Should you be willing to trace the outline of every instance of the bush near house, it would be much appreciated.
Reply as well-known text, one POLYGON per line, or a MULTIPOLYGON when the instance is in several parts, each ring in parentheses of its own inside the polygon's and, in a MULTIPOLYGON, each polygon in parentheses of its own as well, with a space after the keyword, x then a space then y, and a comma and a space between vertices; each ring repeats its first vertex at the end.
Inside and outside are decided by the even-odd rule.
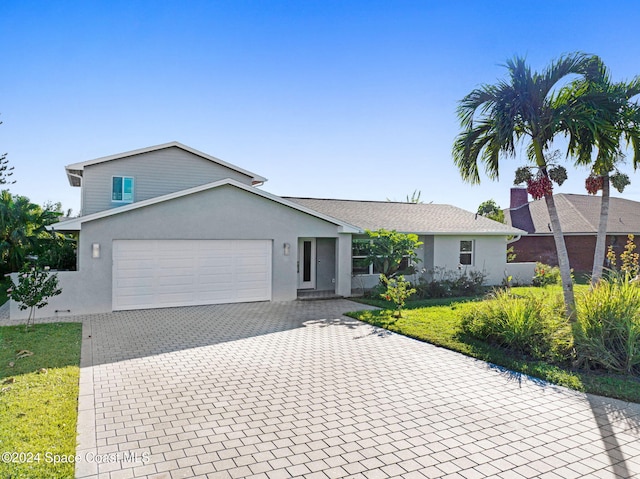
POLYGON ((486 274, 480 271, 474 270, 470 271, 464 270, 446 270, 442 268, 436 268, 434 271, 430 272, 432 279, 428 280, 422 277, 418 278, 418 283, 413 286, 416 288, 416 298, 422 299, 460 297, 467 297, 476 296, 484 293, 487 288, 483 286, 486 279, 486 274))
POLYGON ((558 267, 554 267, 538 262, 536 265, 534 272, 534 276, 532 280, 532 286, 544 286, 557 284, 561 283, 560 269, 558 267))

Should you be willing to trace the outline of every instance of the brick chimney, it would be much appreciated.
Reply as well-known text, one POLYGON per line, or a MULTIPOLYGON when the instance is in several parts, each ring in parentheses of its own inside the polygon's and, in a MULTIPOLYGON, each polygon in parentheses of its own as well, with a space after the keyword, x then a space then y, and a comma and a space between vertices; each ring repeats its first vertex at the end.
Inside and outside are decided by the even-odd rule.
POLYGON ((510 191, 510 209, 515 209, 528 204, 528 194, 526 188, 520 187, 513 187, 510 191))

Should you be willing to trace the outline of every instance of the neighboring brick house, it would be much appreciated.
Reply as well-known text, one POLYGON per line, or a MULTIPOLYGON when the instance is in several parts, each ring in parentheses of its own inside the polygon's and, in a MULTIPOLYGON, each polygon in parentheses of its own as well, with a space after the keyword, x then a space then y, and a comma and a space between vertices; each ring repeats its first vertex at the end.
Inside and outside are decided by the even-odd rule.
MULTIPOLYGON (((578 273, 590 273, 592 269, 594 252, 599 221, 601 196, 570 194, 558 194, 554 197, 567 247, 571 267, 578 273)), ((552 265, 558 264, 554 240, 552 235, 549 216, 544 199, 529 202, 526 188, 512 188, 510 208, 505 210, 505 220, 510 226, 527 231, 527 235, 512 243, 518 262, 538 261, 552 265)), ((623 251, 629 234, 636 235, 636 245, 640 245, 640 203, 612 196, 610 202, 607 232, 607 246, 611 244, 618 255, 623 251)))

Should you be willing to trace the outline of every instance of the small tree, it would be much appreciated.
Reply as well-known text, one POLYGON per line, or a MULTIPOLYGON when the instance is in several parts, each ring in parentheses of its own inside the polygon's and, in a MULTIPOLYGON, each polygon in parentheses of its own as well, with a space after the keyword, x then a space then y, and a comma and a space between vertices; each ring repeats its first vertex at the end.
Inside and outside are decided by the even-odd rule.
POLYGON ((10 298, 19 303, 19 309, 23 310, 30 308, 29 315, 26 324, 25 330, 35 321, 35 310, 40 309, 48 304, 48 298, 61 294, 62 290, 59 288, 57 274, 49 274, 49 268, 39 269, 34 267, 24 266, 20 272, 17 285, 12 281, 12 285, 7 292, 10 298))
POLYGON ((503 210, 501 209, 493 199, 485 201, 479 205, 477 212, 480 215, 501 223, 505 223, 505 219, 503 210))
POLYGON ((402 318, 402 310, 404 307, 408 298, 417 291, 416 289, 411 287, 411 284, 407 281, 405 281, 404 276, 401 275, 396 278, 387 278, 384 274, 380 274, 380 282, 386 286, 386 291, 379 296, 386 300, 392 302, 396 305, 396 309, 394 316, 398 318, 402 318))
POLYGON ((365 230, 371 240, 365 248, 366 251, 368 264, 374 264, 378 272, 388 277, 392 277, 399 269, 404 258, 408 258, 409 264, 420 262, 415 250, 424 243, 419 241, 417 234, 405 234, 392 230, 381 229, 376 231, 365 230))

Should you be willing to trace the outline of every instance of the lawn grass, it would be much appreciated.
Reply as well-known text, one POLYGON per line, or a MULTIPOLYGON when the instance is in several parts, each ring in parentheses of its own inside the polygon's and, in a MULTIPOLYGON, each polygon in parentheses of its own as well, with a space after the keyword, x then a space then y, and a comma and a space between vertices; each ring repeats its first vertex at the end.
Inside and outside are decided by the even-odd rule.
POLYGON ((23 457, 17 457, 17 463, 0 460, 0 477, 13 479, 64 478, 74 478, 74 463, 52 464, 53 455, 75 455, 76 442, 77 403, 79 388, 79 367, 82 325, 78 323, 36 324, 26 333, 24 326, 10 326, 0 327, 0 453, 23 453, 23 457), (17 353, 24 350, 32 352, 31 356, 18 359, 17 353), (32 459, 27 463, 19 463, 21 459, 32 459))
MULTIPOLYGON (((384 308, 380 310, 346 313, 350 316, 376 326, 443 347, 505 368, 579 391, 640 403, 640 378, 607 374, 603 374, 574 370, 569 366, 563 367, 545 362, 515 356, 506 350, 465 335, 461 329, 461 313, 472 310, 482 298, 449 298, 443 299, 408 302, 402 318, 394 318, 390 303, 380 300, 361 300, 361 302, 384 308)), ((543 288, 520 287, 511 289, 513 294, 554 295, 561 295, 561 287, 550 286, 543 288)), ((588 290, 588 285, 575 285, 576 296, 588 290)))

